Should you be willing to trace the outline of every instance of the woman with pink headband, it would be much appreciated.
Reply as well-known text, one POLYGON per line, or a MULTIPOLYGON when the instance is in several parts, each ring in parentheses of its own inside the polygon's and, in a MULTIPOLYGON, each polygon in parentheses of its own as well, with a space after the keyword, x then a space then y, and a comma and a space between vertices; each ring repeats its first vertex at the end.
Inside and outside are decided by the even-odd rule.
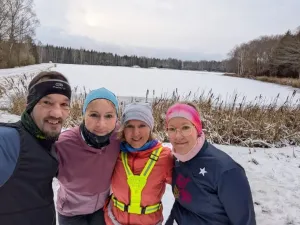
POLYGON ((243 167, 236 162, 227 154, 206 141, 201 122, 199 113, 195 106, 191 104, 185 104, 177 103, 169 108, 166 115, 166 128, 169 139, 173 147, 172 151, 176 159, 173 171, 172 188, 175 200, 171 213, 166 225, 176 224, 183 225, 211 225, 255 225, 256 221, 252 195, 249 183, 243 167))

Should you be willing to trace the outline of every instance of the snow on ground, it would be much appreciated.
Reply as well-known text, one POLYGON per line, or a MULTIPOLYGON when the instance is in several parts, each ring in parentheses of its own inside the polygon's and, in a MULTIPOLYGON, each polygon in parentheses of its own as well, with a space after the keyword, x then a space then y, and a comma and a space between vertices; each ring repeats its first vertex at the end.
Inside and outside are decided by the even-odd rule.
POLYGON ((27 74, 36 73, 40 72, 44 70, 47 70, 54 66, 54 64, 48 63, 41 63, 43 64, 38 64, 21 67, 18 67, 6 69, 0 69, 0 77, 3 76, 9 76, 18 75, 26 73, 27 74))
MULTIPOLYGON (((245 168, 251 187, 255 204, 255 210, 258 225, 300 225, 300 159, 300 147, 290 147, 266 149, 237 147, 233 146, 215 145, 227 153, 245 168)), ((171 187, 168 184, 167 190, 163 198, 164 212, 165 219, 167 218, 172 207, 174 199, 171 191, 171 187)), ((18 116, 11 115, 0 110, 0 122, 12 122, 18 120, 18 116)), ((59 188, 57 180, 54 179, 53 186, 56 200, 57 189, 59 188)), ((163 144, 170 146, 169 142, 163 144)))
MULTIPOLYGON (((251 149, 242 147, 215 145, 226 152, 245 168, 252 189, 255 205, 255 209, 258 225, 300 225, 300 147, 287 147, 276 149, 251 149)), ((263 96, 275 97, 279 91, 283 95, 290 94, 293 89, 276 85, 236 78, 226 77, 219 74, 188 71, 160 70, 148 70, 136 68, 109 67, 69 65, 58 65, 54 70, 60 71, 66 74, 69 78, 72 85, 84 85, 89 89, 104 86, 113 90, 116 89, 117 95, 128 96, 137 96, 142 97, 146 90, 150 89, 150 99, 152 96, 151 88, 155 87, 157 91, 166 90, 173 91, 173 88, 180 85, 184 92, 186 88, 192 89, 201 84, 201 88, 212 87, 217 91, 223 95, 230 90, 235 90, 237 86, 246 95, 251 99, 262 92, 263 96), (174 86, 169 82, 171 78, 177 84, 174 86)), ((0 69, 0 84, 4 84, 2 77, 36 73, 42 70, 47 70, 53 66, 53 64, 40 64, 26 67, 10 69, 0 69)), ((171 187, 168 185, 167 190, 163 198, 164 210, 164 215, 166 219, 172 207, 174 199, 171 191, 171 187)), ((0 122, 13 122, 19 119, 19 116, 11 115, 6 112, 0 110, 0 122)), ((58 187, 57 180, 54 179, 53 184, 56 199, 56 194, 58 187)), ((0 98, 0 104, 5 100, 0 98)), ((164 145, 170 145, 168 142, 164 145)))
POLYGON ((0 109, 0 122, 5 122, 10 123, 18 121, 20 118, 20 116, 10 114, 4 111, 1 111, 0 109))

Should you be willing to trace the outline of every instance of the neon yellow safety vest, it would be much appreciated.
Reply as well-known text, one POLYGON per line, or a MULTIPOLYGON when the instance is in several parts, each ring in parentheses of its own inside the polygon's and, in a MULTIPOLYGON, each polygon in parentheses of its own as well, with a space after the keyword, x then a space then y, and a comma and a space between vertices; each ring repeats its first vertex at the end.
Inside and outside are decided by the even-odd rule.
POLYGON ((140 175, 134 175, 131 170, 128 164, 127 153, 122 152, 121 155, 122 161, 127 177, 127 182, 129 186, 131 195, 130 196, 130 203, 131 204, 127 205, 117 200, 117 198, 112 194, 112 199, 114 203, 114 206, 118 208, 123 211, 134 214, 148 214, 153 213, 157 211, 161 208, 161 203, 157 203, 157 204, 144 207, 141 206, 141 197, 142 191, 145 186, 147 182, 147 179, 155 165, 157 160, 159 159, 160 154, 162 150, 162 147, 153 151, 143 170, 140 175))

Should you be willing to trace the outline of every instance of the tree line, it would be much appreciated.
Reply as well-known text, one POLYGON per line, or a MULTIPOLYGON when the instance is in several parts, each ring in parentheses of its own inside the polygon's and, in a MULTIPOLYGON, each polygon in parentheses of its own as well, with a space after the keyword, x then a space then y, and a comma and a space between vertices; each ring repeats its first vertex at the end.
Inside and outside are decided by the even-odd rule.
POLYGON ((126 55, 122 56, 115 54, 103 52, 98 52, 93 50, 79 49, 68 48, 64 47, 60 47, 50 45, 38 46, 39 61, 45 63, 50 61, 54 63, 79 64, 95 65, 118 66, 125 66, 129 67, 138 66, 142 68, 149 68, 154 67, 159 68, 180 69, 191 70, 224 71, 224 66, 222 62, 214 61, 186 61, 170 58, 166 59, 150 58, 147 57, 129 56, 126 55))
POLYGON ((241 76, 268 76, 285 77, 300 78, 300 28, 295 32, 288 31, 283 35, 262 36, 234 47, 228 54, 228 58, 221 61, 185 61, 171 58, 167 59, 148 58, 144 57, 130 56, 121 56, 110 53, 98 52, 91 50, 66 48, 64 47, 57 47, 48 45, 39 47, 40 62, 47 62, 51 61, 59 63, 78 64, 121 66, 139 66, 143 68, 147 68, 151 67, 190 70, 210 71, 214 71, 235 73, 241 76))
POLYGON ((229 57, 226 61, 226 72, 232 72, 244 76, 259 76, 263 75, 268 76, 285 77, 300 78, 300 26, 295 32, 287 31, 284 35, 263 36, 237 46, 229 53, 229 57))

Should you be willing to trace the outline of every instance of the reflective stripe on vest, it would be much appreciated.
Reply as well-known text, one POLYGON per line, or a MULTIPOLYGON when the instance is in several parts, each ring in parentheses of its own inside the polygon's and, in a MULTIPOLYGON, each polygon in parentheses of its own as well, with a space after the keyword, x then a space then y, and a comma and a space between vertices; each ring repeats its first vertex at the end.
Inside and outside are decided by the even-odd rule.
POLYGON ((153 151, 143 170, 140 175, 134 175, 129 167, 127 157, 127 153, 122 152, 121 155, 122 161, 127 177, 127 182, 129 186, 130 190, 130 203, 131 204, 127 205, 117 200, 117 199, 113 194, 112 198, 115 207, 119 208, 120 210, 135 214, 148 214, 153 213, 157 211, 161 208, 161 203, 157 203, 157 204, 144 207, 141 206, 141 197, 142 191, 145 186, 147 182, 147 179, 159 158, 161 152, 163 147, 153 151))

